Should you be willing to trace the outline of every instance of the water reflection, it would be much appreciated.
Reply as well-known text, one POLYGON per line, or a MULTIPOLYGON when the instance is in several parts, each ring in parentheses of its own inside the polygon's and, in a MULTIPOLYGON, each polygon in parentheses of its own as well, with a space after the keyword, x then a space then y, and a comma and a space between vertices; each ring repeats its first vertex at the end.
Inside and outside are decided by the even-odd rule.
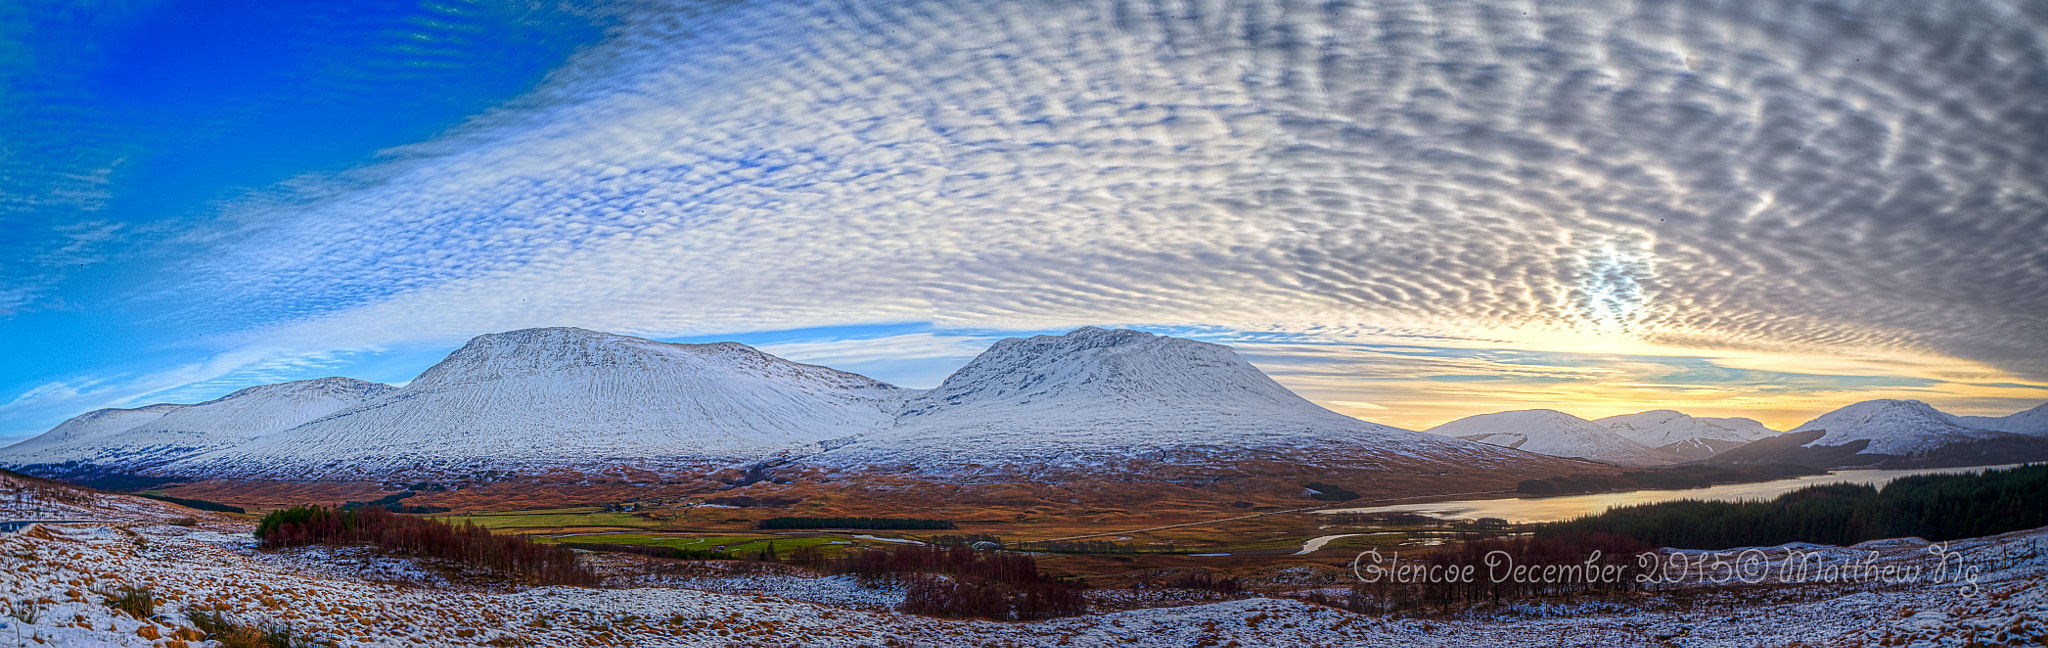
POLYGON ((1407 512, 1445 518, 1475 518, 1494 517, 1518 523, 1558 521, 1600 513, 1612 507, 1686 499, 1720 501, 1763 500, 1806 487, 1825 484, 1850 483, 1880 486, 1901 477, 1928 474, 1971 473, 2023 465, 2009 465, 1903 470, 1843 470, 1827 474, 1764 482, 1722 485, 1690 490, 1653 490, 1523 499, 1466 500, 1318 511, 1324 514, 1347 513, 1407 512))

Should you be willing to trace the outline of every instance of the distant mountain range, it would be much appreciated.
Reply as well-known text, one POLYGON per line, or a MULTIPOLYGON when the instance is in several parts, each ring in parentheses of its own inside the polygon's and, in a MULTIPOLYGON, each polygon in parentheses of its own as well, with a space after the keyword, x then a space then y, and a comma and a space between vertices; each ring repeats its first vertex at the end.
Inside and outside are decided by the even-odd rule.
POLYGON ((1817 468, 1868 466, 1897 467, 1933 467, 1983 465, 2048 460, 2048 405, 2004 417, 1964 417, 1947 414, 1919 401, 1875 400, 1856 403, 1823 415, 1782 434, 1747 418, 1701 418, 1665 409, 1590 421, 1552 410, 1528 410, 1476 415, 1434 427, 1428 432, 1559 456, 1633 467, 1650 467, 1688 463, 1739 465, 1785 463, 1817 468))
POLYGON ((1736 465, 1786 463, 1823 468, 1850 466, 1873 466, 1893 468, 1986 465, 2048 460, 2048 404, 2004 417, 1964 417, 1947 414, 1921 401, 1884 399, 1856 403, 1822 415, 1779 436, 1761 440, 1705 459, 1705 463, 1736 465))
POLYGON ((1603 418, 1594 422, 1616 434, 1659 451, 1691 460, 1701 459, 1778 434, 1754 419, 1693 417, 1673 410, 1656 410, 1647 412, 1603 418))
POLYGON ((340 410, 389 395, 399 390, 388 385, 346 378, 323 378, 245 388, 215 400, 190 405, 158 404, 140 408, 99 410, 68 420, 47 433, 0 450, 0 460, 15 465, 54 464, 118 465, 129 471, 146 471, 212 450, 228 448, 301 425, 340 410))
POLYGON ((1684 461, 1683 457, 1663 452, 1617 433, 1600 424, 1558 411, 1539 409, 1482 414, 1460 419, 1429 429, 1430 433, 1557 456, 1579 458, 1606 463, 1633 466, 1665 465, 1684 461))
POLYGON ((0 463, 40 473, 75 477, 100 472, 167 477, 338 481, 500 473, 591 472, 616 467, 675 472, 778 468, 783 474, 881 473, 956 481, 1110 477, 1202 481, 1281 473, 1309 479, 1340 473, 1434 477, 1465 475, 1487 479, 1585 468, 1557 458, 1368 423, 1331 412, 1283 388, 1224 346, 1136 332, 1083 328, 1065 335, 1002 340, 932 390, 902 389, 851 373, 787 361, 737 343, 678 345, 567 327, 481 335, 401 388, 336 378, 251 388, 214 402, 91 412, 34 439, 0 450, 0 463))
POLYGON ((1079 329, 1065 335, 1001 340, 932 390, 903 389, 856 374, 784 360, 738 343, 672 344, 571 328, 547 328, 479 336, 400 388, 343 377, 252 387, 206 403, 94 411, 72 419, 42 435, 0 450, 0 464, 60 478, 112 474, 181 478, 341 481, 491 474, 587 473, 621 467, 664 474, 743 471, 749 483, 774 475, 825 482, 854 475, 892 475, 953 482, 1054 482, 1071 479, 1152 480, 1183 484, 1278 478, 1282 483, 1341 478, 1355 484, 1460 478, 1483 484, 1599 468, 1574 459, 1632 467, 1697 462, 1854 465, 2024 460, 2048 445, 2048 406, 2006 417, 1954 417, 1915 401, 1873 401, 1842 408, 1780 436, 1749 419, 1696 418, 1666 409, 1590 421, 1548 409, 1474 415, 1420 433, 1362 421, 1314 405, 1274 381, 1224 346, 1127 330, 1079 329))

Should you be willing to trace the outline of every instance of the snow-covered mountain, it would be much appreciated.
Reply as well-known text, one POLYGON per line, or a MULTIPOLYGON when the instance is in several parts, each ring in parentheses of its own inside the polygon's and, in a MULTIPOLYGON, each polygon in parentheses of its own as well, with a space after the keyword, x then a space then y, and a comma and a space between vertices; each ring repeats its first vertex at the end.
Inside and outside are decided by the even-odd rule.
MULTIPOLYGON (((1709 462, 1732 464, 1790 463, 1825 468, 1874 465, 1893 468, 1985 465, 2048 460, 2048 438, 1978 427, 1984 417, 1956 417, 1920 401, 1887 399, 1859 402, 1822 415, 1778 437, 1764 439, 1711 458, 1709 462)), ((2033 411, 1989 419, 1992 424, 2026 426, 2033 411)))
POLYGON ((1965 426, 1959 419, 1920 401, 1881 399, 1852 404, 1820 416, 1789 431, 1795 433, 1814 431, 1826 431, 1821 437, 1803 445, 1807 447, 1840 446, 1859 441, 1870 441, 1863 453, 1902 456, 1919 456, 1959 442, 1991 440, 2006 437, 2008 433, 1965 426))
POLYGON ((1440 425, 1426 432, 1554 456, 1586 459, 1608 463, 1635 466, 1665 465, 1683 461, 1682 457, 1662 452, 1627 438, 1600 424, 1554 410, 1538 409, 1494 413, 1471 416, 1440 425))
POLYGON ((1084 328, 1065 335, 1002 340, 931 391, 904 390, 855 374, 783 360, 735 342, 684 346, 565 327, 481 335, 401 388, 334 379, 258 387, 203 405, 166 407, 159 417, 110 434, 92 426, 96 420, 144 415, 96 412, 0 455, 0 462, 18 466, 83 461, 150 476, 354 480, 499 471, 522 474, 626 468, 673 469, 678 476, 735 467, 758 477, 790 466, 836 473, 853 469, 952 481, 966 474, 1029 479, 1054 473, 1188 484, 1263 478, 1264 488, 1299 489, 1304 483, 1342 477, 1402 490, 1432 480, 1467 478, 1462 486, 1585 469, 1573 461, 1367 423, 1325 409, 1297 396, 1237 356, 1229 347, 1138 332, 1084 328), (349 384, 358 388, 317 402, 302 393, 349 384))
POLYGON ((887 428, 906 391, 859 375, 784 360, 738 343, 674 344, 572 328, 545 328, 478 336, 399 390, 275 435, 180 461, 174 468, 182 473, 314 477, 376 472, 545 469, 618 463, 651 465, 729 463, 796 446, 887 428))
POLYGON ((1331 412, 1287 390, 1224 346, 1127 330, 1106 330, 1089 327, 1063 335, 1002 339, 933 389, 908 398, 891 429, 855 439, 833 449, 803 458, 805 463, 836 468, 899 467, 929 474, 1001 474, 1079 471, 1115 474, 1117 466, 1176 466, 1206 471, 1229 468, 1238 460, 1257 458, 1313 466, 1401 465, 1427 467, 1455 464, 1470 467, 1527 465, 1540 459, 1532 455, 1375 424, 1331 412))
POLYGON ((1692 459, 1702 459, 1754 441, 1777 435, 1754 419, 1693 417, 1673 410, 1656 410, 1599 419, 1594 422, 1627 439, 1662 452, 1692 459))
POLYGON ((2033 408, 2002 417, 1964 416, 1955 417, 1958 423, 1971 427, 2038 436, 2048 436, 2048 403, 2033 408))
POLYGON ((161 403, 137 408, 113 408, 97 410, 71 418, 45 433, 20 442, 0 450, 0 457, 13 463, 25 458, 32 460, 23 463, 55 463, 71 459, 61 459, 67 451, 75 452, 107 437, 159 419, 171 412, 192 406, 183 404, 161 403), (43 457, 57 460, 48 462, 40 461, 43 457))
POLYGON ((131 410, 103 410, 72 419, 45 434, 0 450, 0 461, 17 465, 75 463, 95 465, 118 465, 131 469, 153 467, 201 452, 237 445, 305 423, 342 409, 395 391, 391 386, 348 378, 333 377, 250 387, 214 400, 192 405, 157 405, 131 410), (113 426, 134 423, 116 431, 113 426))

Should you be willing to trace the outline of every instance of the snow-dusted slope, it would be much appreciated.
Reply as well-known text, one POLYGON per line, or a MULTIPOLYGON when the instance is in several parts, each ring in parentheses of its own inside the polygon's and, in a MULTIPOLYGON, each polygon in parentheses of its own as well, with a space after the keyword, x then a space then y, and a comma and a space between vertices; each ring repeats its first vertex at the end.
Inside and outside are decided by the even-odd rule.
POLYGON ((1975 428, 2001 431, 2038 436, 2048 436, 2048 403, 2034 408, 2002 417, 1965 416, 1955 417, 1960 424, 1975 428))
POLYGON ((1819 439, 1806 443, 1806 447, 1839 446, 1862 440, 1870 441, 1862 453, 1902 456, 1922 456, 1961 442, 1994 440, 2014 436, 2008 433, 1965 426, 1957 417, 1940 411, 1922 401, 1882 399, 1856 403, 1828 413, 1795 428, 1789 432, 1826 431, 1819 439))
POLYGON ((1657 410, 1600 419, 1593 422, 1627 439, 1659 451, 1693 459, 1705 458, 1747 443, 1770 437, 1777 434, 1753 419, 1693 417, 1673 410, 1657 410))
POLYGON ((610 463, 691 463, 735 461, 794 446, 877 430, 888 425, 906 391, 855 374, 783 360, 738 343, 679 345, 571 328, 518 330, 477 337, 398 391, 288 431, 238 447, 192 458, 173 467, 187 473, 316 477, 425 470, 578 467, 610 463))
POLYGON ((1090 327, 1063 335, 1003 339, 933 389, 907 400, 893 428, 806 459, 810 463, 846 467, 883 464, 914 465, 927 472, 961 469, 1011 471, 1024 467, 1088 470, 1132 460, 1182 465, 1219 465, 1248 454, 1313 464, 1326 460, 1434 461, 1454 457, 1478 466, 1529 461, 1530 455, 1365 422, 1330 411, 1299 397, 1238 357, 1230 347, 1127 330, 1106 330, 1090 327))
POLYGON ((132 470, 161 464, 204 451, 236 445, 310 421, 331 413, 394 391, 391 386, 346 378, 332 377, 246 388, 223 397, 194 405, 169 407, 161 415, 120 431, 24 450, 29 443, 64 431, 64 425, 34 440, 0 451, 0 461, 18 465, 72 462, 119 466, 132 470))
POLYGON ((1491 413, 1462 418, 1430 429, 1427 433, 1458 438, 1554 456, 1587 459, 1616 464, 1643 466, 1675 463, 1682 459, 1630 440, 1599 424, 1558 411, 1540 409, 1491 413))
POLYGON ((54 463, 41 461, 21 461, 22 458, 53 457, 61 456, 66 452, 65 448, 77 448, 161 418, 170 412, 191 406, 182 404, 160 403, 139 408, 125 409, 115 408, 96 410, 67 420, 45 433, 20 442, 0 450, 0 461, 11 463, 54 463))

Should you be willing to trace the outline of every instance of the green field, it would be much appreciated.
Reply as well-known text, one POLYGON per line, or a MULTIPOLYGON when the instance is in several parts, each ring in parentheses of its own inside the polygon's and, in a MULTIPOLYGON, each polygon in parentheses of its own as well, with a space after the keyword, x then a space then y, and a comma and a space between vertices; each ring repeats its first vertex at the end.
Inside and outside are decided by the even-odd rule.
MULTIPOLYGON (((862 540, 843 535, 806 533, 801 535, 709 533, 697 534, 653 531, 664 523, 621 512, 606 512, 595 506, 557 509, 501 512, 443 514, 432 516, 453 524, 469 522, 497 531, 529 535, 536 541, 548 543, 586 543, 658 546, 702 550, 723 550, 737 554, 750 554, 764 550, 771 541, 779 555, 801 547, 818 546, 830 554, 837 548, 859 546, 890 546, 890 543, 862 540), (622 529, 618 532, 549 534, 563 529, 622 529)), ((897 533, 875 532, 880 537, 901 537, 897 533)))
POLYGON ((581 507, 566 509, 466 514, 446 514, 433 516, 449 523, 459 525, 467 521, 494 530, 531 530, 594 527, 652 528, 655 522, 628 513, 616 512, 604 512, 601 507, 581 507))
POLYGON ((623 533, 604 533, 535 537, 536 541, 550 543, 585 543, 654 546, 699 550, 723 550, 736 555, 746 556, 765 550, 771 541, 777 553, 786 556, 791 551, 801 547, 813 546, 821 548, 829 555, 836 554, 836 550, 856 546, 885 546, 889 544, 832 535, 787 536, 777 535, 716 535, 696 536, 675 534, 623 533))

